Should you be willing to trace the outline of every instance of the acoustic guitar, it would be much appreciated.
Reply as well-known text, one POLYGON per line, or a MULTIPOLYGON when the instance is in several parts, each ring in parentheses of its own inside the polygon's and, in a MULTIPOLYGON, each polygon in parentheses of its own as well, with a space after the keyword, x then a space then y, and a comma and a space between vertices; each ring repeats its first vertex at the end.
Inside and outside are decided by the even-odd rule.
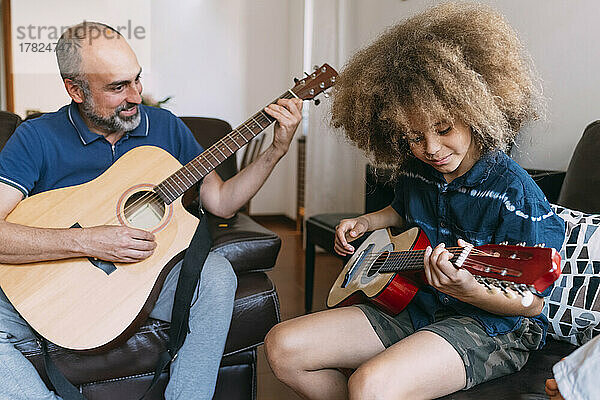
MULTIPOLYGON (((331 289, 327 301, 328 307, 356 304, 366 299, 373 302, 391 315, 395 315, 402 311, 414 297, 419 289, 426 282, 423 271, 424 265, 424 249, 431 244, 421 228, 412 228, 395 236, 387 229, 375 230, 359 247, 344 267, 331 289)), ((533 300, 533 291, 541 292, 552 284, 560 275, 560 256, 556 250, 551 248, 487 244, 482 246, 450 247, 446 249, 453 255, 451 261, 458 268, 465 268, 474 275, 478 282, 493 292, 499 290, 509 297, 521 295, 523 306, 530 306, 533 300)))
MULTIPOLYGON (((15 308, 32 327, 46 339, 64 348, 85 351, 101 351, 122 343, 144 322, 151 311, 169 271, 181 259, 192 238, 199 221, 184 209, 180 197, 206 175, 276 120, 261 110, 187 164, 183 166, 166 151, 154 146, 140 146, 126 153, 98 178, 80 185, 48 191, 30 197, 20 202, 6 218, 8 222, 35 227, 50 228, 90 227, 101 225, 123 225, 146 230, 155 234, 157 246, 152 256, 137 263, 113 263, 91 258, 78 258, 14 265, 0 263, 0 285, 15 308)), ((334 84, 338 72, 325 64, 301 80, 296 79, 296 85, 277 98, 311 100, 334 84)))

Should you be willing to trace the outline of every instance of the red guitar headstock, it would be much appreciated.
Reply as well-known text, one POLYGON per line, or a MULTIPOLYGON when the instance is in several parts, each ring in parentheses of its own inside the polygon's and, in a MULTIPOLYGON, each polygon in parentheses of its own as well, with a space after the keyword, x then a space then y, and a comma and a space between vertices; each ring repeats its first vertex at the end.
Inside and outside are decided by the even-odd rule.
POLYGON ((325 63, 320 67, 316 68, 313 73, 301 80, 296 80, 296 85, 291 90, 297 97, 303 100, 312 100, 319 94, 332 87, 338 74, 332 67, 325 63))
POLYGON ((560 276, 560 256, 556 250, 551 248, 530 247, 488 244, 481 246, 472 249, 462 266, 474 274, 482 277, 532 286, 540 293, 555 281, 560 276))

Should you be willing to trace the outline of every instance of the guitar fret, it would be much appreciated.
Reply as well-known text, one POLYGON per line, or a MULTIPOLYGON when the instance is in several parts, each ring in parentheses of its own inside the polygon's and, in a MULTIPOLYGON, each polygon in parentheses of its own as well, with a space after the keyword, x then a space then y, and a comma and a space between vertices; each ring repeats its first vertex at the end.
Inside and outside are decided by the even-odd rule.
MULTIPOLYGON (((241 147, 237 142, 235 139, 235 136, 231 136, 231 139, 236 145, 237 146, 241 147)), ((246 144, 248 142, 246 141, 242 144, 246 144)))
POLYGON ((211 166, 211 169, 213 169, 216 167, 205 157, 206 162, 211 166))
POLYGON ((196 167, 194 163, 195 162, 190 162, 189 165, 191 165, 196 171, 199 175, 200 177, 202 174, 196 167))
MULTIPOLYGON (((249 142, 276 120, 262 109, 238 127, 225 136, 219 141, 207 149, 201 154, 173 174, 158 185, 156 190, 160 196, 170 201, 174 201, 178 197, 186 190, 232 155, 240 148, 249 142)), ((299 98, 294 91, 290 89, 270 104, 276 103, 280 99, 284 99, 299 98)))
POLYGON ((217 146, 216 149, 224 156, 225 160, 227 157, 217 146))
MULTIPOLYGON (((253 140, 253 136, 249 137, 251 138, 246 137, 246 136, 243 132, 238 129, 238 133, 247 141, 245 142, 249 142, 252 138, 253 140)), ((251 134, 253 133, 251 132, 250 132, 251 134)))
POLYGON ((199 158, 197 161, 198 166, 202 167, 204 170, 205 171, 204 174, 208 174, 210 170, 210 169, 207 168, 203 165, 201 160, 199 158))
POLYGON ((261 124, 257 121, 256 121, 254 117, 251 117, 251 119, 262 129, 260 130, 264 129, 261 124))
POLYGON ((233 150, 229 147, 225 141, 223 141, 223 143, 231 153, 232 155, 234 152, 234 150, 233 150))
POLYGON ((243 123, 242 126, 250 132, 253 137, 255 134, 253 130, 246 125, 246 123, 243 123))
POLYGON ((185 174, 186 171, 189 175, 190 174, 189 169, 188 171, 187 166, 185 166, 179 171, 183 171, 183 173, 182 174, 185 179, 188 180, 189 186, 187 187, 191 187, 194 183, 194 181, 193 180, 189 178, 189 176, 185 174))
MULTIPOLYGON (((165 183, 165 187, 169 192, 170 196, 171 195, 175 194, 171 191, 171 189, 167 188, 167 185, 171 186, 171 188, 174 189, 173 185, 171 183, 170 179, 166 179, 168 180, 162 181, 165 183)), ((177 192, 175 189, 175 193, 177 192)))

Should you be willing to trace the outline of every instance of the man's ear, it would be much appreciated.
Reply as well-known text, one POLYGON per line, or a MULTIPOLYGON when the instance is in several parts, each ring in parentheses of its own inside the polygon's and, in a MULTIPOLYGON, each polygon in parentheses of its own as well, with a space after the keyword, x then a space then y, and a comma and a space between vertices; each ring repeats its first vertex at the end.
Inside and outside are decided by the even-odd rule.
POLYGON ((68 94, 76 103, 81 104, 84 100, 85 96, 83 91, 79 84, 74 81, 71 79, 66 78, 63 82, 64 82, 65 87, 68 94))

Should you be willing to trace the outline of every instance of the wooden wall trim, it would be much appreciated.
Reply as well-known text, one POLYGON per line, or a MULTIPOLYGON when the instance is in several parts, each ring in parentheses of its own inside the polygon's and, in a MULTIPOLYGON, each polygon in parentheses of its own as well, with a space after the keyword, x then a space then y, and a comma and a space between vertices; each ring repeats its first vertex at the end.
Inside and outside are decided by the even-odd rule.
POLYGON ((12 59, 11 22, 11 15, 10 0, 2 0, 3 32, 3 44, 5 68, 4 67, 6 90, 5 88, 7 111, 14 112, 14 93, 13 82, 12 59))

